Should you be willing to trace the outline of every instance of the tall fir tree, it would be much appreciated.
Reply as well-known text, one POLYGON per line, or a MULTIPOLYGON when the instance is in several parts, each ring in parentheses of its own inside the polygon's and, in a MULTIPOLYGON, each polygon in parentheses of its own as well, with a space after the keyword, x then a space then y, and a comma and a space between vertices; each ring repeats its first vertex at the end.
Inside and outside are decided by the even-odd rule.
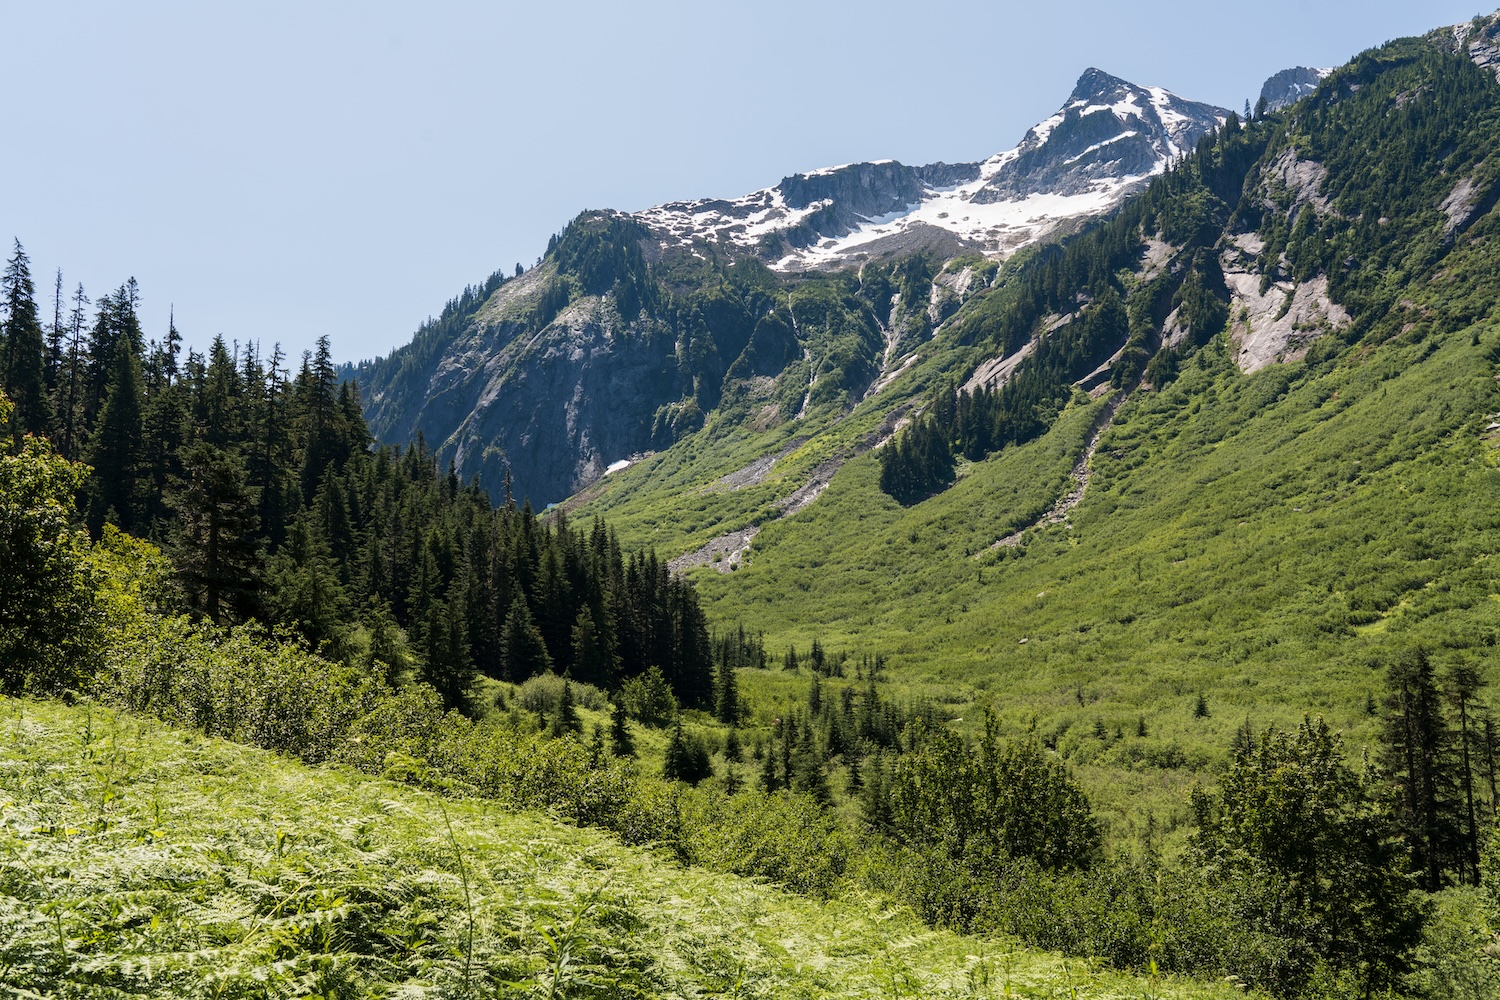
POLYGON ((20 242, 15 240, 13 254, 0 277, 0 291, 3 295, 6 314, 0 346, 0 376, 13 405, 12 426, 21 433, 44 434, 51 429, 50 399, 47 390, 45 368, 46 349, 43 329, 39 317, 29 259, 20 242))
POLYGON ((89 528, 97 534, 105 522, 112 522, 128 532, 136 526, 140 498, 138 484, 142 446, 142 420, 143 394, 141 369, 129 340, 121 343, 115 351, 112 375, 92 438, 89 461, 95 471, 90 481, 89 528))
POLYGON ((1424 650, 1416 648, 1402 652, 1389 668, 1383 754, 1385 768, 1394 782, 1396 819, 1424 890, 1438 891, 1463 864, 1453 737, 1445 715, 1434 671, 1424 650))

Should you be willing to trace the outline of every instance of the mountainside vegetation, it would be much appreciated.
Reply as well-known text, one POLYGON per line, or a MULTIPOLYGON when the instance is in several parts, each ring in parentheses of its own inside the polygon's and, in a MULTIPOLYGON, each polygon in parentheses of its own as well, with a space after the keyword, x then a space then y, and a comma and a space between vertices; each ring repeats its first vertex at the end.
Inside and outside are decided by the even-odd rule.
POLYGON ((27 330, 39 324, 27 257, 18 242, 3 280, 10 305, 5 350, 32 360, 11 382, 19 391, 8 425, 12 433, 50 434, 61 457, 90 463, 77 493, 87 528, 95 537, 108 525, 163 546, 175 561, 183 608, 219 624, 253 620, 295 628, 313 647, 325 643, 335 659, 381 661, 392 675, 413 674, 439 691, 448 707, 469 708, 479 677, 520 681, 552 669, 609 688, 656 665, 682 702, 697 705, 713 696, 708 636, 693 592, 648 551, 626 554, 602 523, 575 529, 563 521, 541 524, 530 507, 507 501, 498 510, 478 487, 442 470, 420 440, 408 447, 372 447, 353 384, 336 382, 326 337, 291 377, 279 350, 263 359, 254 344, 232 350, 218 338, 207 354, 182 358, 175 325, 161 342, 146 343, 135 316, 133 284, 104 297, 86 340, 79 311, 50 341, 69 346, 49 355, 27 330))
POLYGON ((19 242, 4 273, 0 470, 0 678, 13 745, 0 770, 0 981, 32 994, 439 995, 1170 995, 1493 997, 1500 988, 1500 840, 1494 648, 1500 629, 1500 265, 1500 83, 1445 33, 1364 52, 1291 107, 1227 121, 1123 208, 1064 241, 996 260, 921 254, 835 272, 773 272, 755 258, 671 250, 626 215, 586 212, 559 234, 538 266, 468 289, 391 359, 339 373, 324 341, 293 376, 278 353, 217 342, 205 357, 143 340, 133 282, 103 298, 88 331, 82 289, 44 325, 19 242), (245 794, 224 831, 194 814, 229 787, 245 794), (290 790, 311 788, 338 804, 317 817, 290 790))

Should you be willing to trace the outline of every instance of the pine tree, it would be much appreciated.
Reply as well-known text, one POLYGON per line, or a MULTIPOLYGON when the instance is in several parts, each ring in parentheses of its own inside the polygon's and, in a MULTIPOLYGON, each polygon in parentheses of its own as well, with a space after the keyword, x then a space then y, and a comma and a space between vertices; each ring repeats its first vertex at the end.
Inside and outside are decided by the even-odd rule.
MULTIPOLYGON (((297 626, 315 648, 325 642, 335 642, 341 638, 349 617, 351 602, 338 577, 337 564, 326 540, 305 511, 294 522, 286 545, 270 560, 266 571, 267 609, 275 621, 297 626)), ((252 522, 253 498, 242 493, 236 515, 240 525, 247 526, 252 522)))
POLYGON ((1463 796, 1463 825, 1461 847, 1463 859, 1467 864, 1469 885, 1480 885, 1480 837, 1475 802, 1473 774, 1474 768, 1473 752, 1476 742, 1470 710, 1484 682, 1472 666, 1465 664, 1454 668, 1449 678, 1449 696, 1459 714, 1458 751, 1459 781, 1463 796))
POLYGON ((551 725, 550 734, 555 737, 560 737, 566 734, 578 734, 582 732, 582 723, 577 711, 575 700, 570 680, 565 679, 559 701, 558 708, 551 725))
POLYGON ((738 722, 742 714, 742 708, 735 669, 726 659, 720 663, 717 673, 718 677, 715 716, 718 721, 733 726, 738 722))
POLYGON ((864 786, 860 801, 862 818, 869 827, 878 831, 884 831, 890 829, 893 819, 889 796, 889 783, 883 758, 876 757, 871 772, 864 781, 864 786))
POLYGON ((1396 819, 1410 851, 1423 888, 1430 892, 1441 889, 1451 871, 1462 870, 1463 858, 1453 755, 1453 737, 1442 711, 1441 699, 1430 662, 1422 648, 1407 651, 1392 663, 1387 674, 1389 690, 1383 736, 1385 765, 1397 792, 1396 819))
POLYGON ((63 351, 62 345, 66 330, 62 315, 63 291, 63 271, 59 268, 55 271, 54 294, 54 313, 52 321, 47 327, 45 347, 45 383, 50 402, 49 406, 55 417, 56 411, 55 399, 62 365, 63 351))
POLYGON ((90 342, 85 355, 87 359, 82 398, 80 404, 85 426, 98 419, 113 384, 117 381, 121 360, 119 356, 123 353, 139 359, 145 347, 135 307, 136 295, 133 277, 127 284, 100 299, 95 323, 90 333, 90 342))
POLYGON ((68 321, 68 345, 65 364, 60 374, 56 409, 59 414, 58 421, 60 433, 59 448, 63 455, 70 458, 76 454, 79 441, 84 370, 86 363, 83 353, 83 332, 86 308, 90 303, 81 283, 76 286, 68 321))
POLYGON ((572 628, 572 673, 583 681, 607 688, 614 686, 618 671, 618 663, 607 634, 599 626, 592 610, 586 603, 579 611, 577 619, 572 628))
POLYGON ((768 794, 776 791, 780 786, 778 779, 776 764, 776 753, 772 750, 768 749, 762 757, 759 781, 761 789, 768 794))
POLYGON ((629 731, 629 725, 624 701, 617 697, 612 705, 610 720, 610 751, 616 757, 634 757, 636 752, 634 742, 629 731))
POLYGON ((551 669, 551 660, 541 633, 534 623, 524 595, 518 589, 509 607, 503 632, 504 656, 506 676, 513 681, 520 682, 551 669))
POLYGON ((20 242, 16 239, 13 254, 0 278, 6 312, 0 373, 14 408, 12 418, 15 427, 22 433, 45 434, 50 428, 51 418, 45 371, 46 348, 27 257, 20 242))
POLYGON ((254 537, 256 494, 247 484, 243 463, 236 453, 201 441, 187 448, 182 457, 186 480, 174 504, 180 513, 180 530, 174 547, 180 576, 192 607, 216 622, 246 618, 255 610, 258 587, 258 549, 254 537))
POLYGON ((424 648, 426 655, 422 676, 442 697, 446 708, 468 712, 471 707, 472 691, 476 676, 469 654, 463 593, 460 581, 456 581, 448 587, 442 599, 435 601, 430 607, 424 629, 424 648))
POLYGON ((706 748, 699 739, 684 734, 680 721, 673 728, 666 751, 663 768, 663 777, 668 780, 679 780, 694 785, 711 776, 713 772, 706 748))
POLYGON ((126 340, 114 353, 114 371, 92 440, 89 463, 94 467, 88 524, 96 534, 108 520, 129 532, 135 525, 139 501, 137 481, 142 448, 142 386, 140 367, 130 343, 126 340))
POLYGON ((833 801, 824 764, 826 759, 808 726, 803 731, 802 738, 794 753, 790 775, 790 783, 793 790, 807 794, 821 805, 828 806, 833 801))

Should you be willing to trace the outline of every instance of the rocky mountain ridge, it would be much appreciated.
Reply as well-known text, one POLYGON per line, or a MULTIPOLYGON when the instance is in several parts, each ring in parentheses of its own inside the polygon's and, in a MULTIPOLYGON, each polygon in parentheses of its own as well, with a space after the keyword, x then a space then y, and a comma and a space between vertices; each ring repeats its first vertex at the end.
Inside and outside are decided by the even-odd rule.
MULTIPOLYGON (((980 163, 906 165, 888 160, 790 175, 777 185, 742 199, 672 203, 639 213, 585 212, 554 239, 542 264, 514 278, 497 274, 481 289, 468 290, 405 349, 345 372, 360 381, 372 429, 383 440, 425 439, 438 455, 500 497, 508 478, 515 496, 542 504, 561 501, 626 464, 697 434, 756 434, 787 425, 815 435, 874 398, 885 402, 877 423, 913 401, 912 386, 945 377, 972 390, 997 390, 1049 361, 1045 340, 1069 337, 1098 319, 1084 291, 1022 331, 993 306, 1015 248, 1052 241, 1118 209, 1130 193, 1195 155, 1203 137, 1243 127, 1237 116, 1090 69, 1057 113, 1033 127, 1017 146, 980 163), (933 363, 927 344, 993 344, 991 351, 933 363), (927 363, 959 365, 945 376, 922 370, 927 363)), ((1094 393, 1139 377, 1152 359, 1163 378, 1222 315, 1240 367, 1247 372, 1300 357, 1321 334, 1347 327, 1357 310, 1339 293, 1340 268, 1308 233, 1364 217, 1334 208, 1326 152, 1312 152, 1289 130, 1242 186, 1168 197, 1148 217, 1133 280, 1162 289, 1147 311, 1083 346, 1077 372, 1072 361, 1051 374, 1094 393)), ((1493 17, 1411 41, 1494 70, 1497 21, 1493 17)), ((1447 242, 1494 204, 1486 175, 1474 174, 1440 197, 1447 242)), ((1267 97, 1332 85, 1340 75, 1300 67, 1267 80, 1267 97)), ((1323 102, 1354 99, 1363 83, 1345 80, 1323 102)))
POLYGON ((733 253, 753 252, 776 270, 828 268, 925 250, 949 256, 966 250, 1004 256, 1077 221, 1106 212, 1195 147, 1200 139, 1225 121, 1230 111, 1179 97, 1160 87, 1140 87, 1092 67, 1083 73, 1068 100, 1055 114, 1028 130, 1018 145, 980 162, 911 167, 892 160, 850 164, 790 175, 776 185, 735 200, 710 199, 669 203, 634 214, 659 239, 661 250, 710 244, 733 253))

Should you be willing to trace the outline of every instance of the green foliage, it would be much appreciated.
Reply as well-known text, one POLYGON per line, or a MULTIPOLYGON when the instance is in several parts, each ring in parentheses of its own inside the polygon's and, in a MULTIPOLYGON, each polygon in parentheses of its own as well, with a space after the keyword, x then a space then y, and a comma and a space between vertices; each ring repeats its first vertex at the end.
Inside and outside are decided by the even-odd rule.
POLYGON ((628 714, 623 699, 618 698, 611 704, 610 715, 610 751, 616 757, 633 757, 636 753, 635 743, 629 729, 628 714))
POLYGON ((579 717, 571 683, 565 679, 558 700, 557 709, 552 718, 549 734, 555 738, 570 734, 578 735, 582 733, 582 723, 579 717))
POLYGON ((1237 991, 1223 984, 1138 979, 997 942, 926 930, 908 912, 860 900, 817 902, 781 894, 752 880, 683 868, 596 832, 563 826, 544 816, 497 810, 493 802, 450 799, 336 770, 307 770, 278 756, 196 736, 101 708, 4 701, 0 749, 0 956, 8 989, 46 996, 143 994, 159 997, 357 996, 429 991, 447 996, 687 996, 742 992, 771 996, 888 998, 893 980, 911 995, 958 996, 1075 991, 1108 1000, 1151 995, 1227 999, 1237 991))
POLYGON ((695 785, 714 774, 708 748, 700 736, 694 733, 685 733, 679 719, 671 731, 665 754, 662 774, 667 781, 680 781, 695 785))
POLYGON ((944 431, 930 415, 920 418, 881 450, 880 486, 882 490, 903 503, 913 503, 941 490, 952 481, 954 474, 954 459, 944 431))
POLYGON ((1381 806, 1381 791, 1373 775, 1358 776, 1344 763, 1342 743, 1322 719, 1304 721, 1294 733, 1269 730, 1259 738, 1244 732, 1216 795, 1197 794, 1193 803, 1199 826, 1193 840, 1194 859, 1203 866, 1207 880, 1251 936, 1261 941, 1262 954, 1233 971, 1282 995, 1300 995, 1316 975, 1351 976, 1366 993, 1391 987, 1405 970, 1422 925, 1393 825, 1381 806))
POLYGON ((46 352, 43 329, 39 318, 29 260, 20 243, 16 239, 13 254, 0 277, 0 286, 6 318, 0 326, 0 386, 8 392, 14 408, 7 417, 6 426, 17 437, 25 433, 41 434, 50 430, 52 413, 44 364, 46 352))
POLYGON ((556 715, 563 699, 564 686, 568 688, 575 705, 593 711, 603 711, 610 701, 603 691, 589 684, 570 681, 549 671, 530 678, 520 685, 516 700, 521 707, 530 712, 544 714, 550 717, 556 715))
POLYGON ((1087 867, 1099 852, 1100 836, 1086 797, 1060 761, 1052 760, 1036 741, 1001 741, 993 718, 988 718, 983 736, 973 748, 953 732, 919 726, 910 736, 911 750, 896 757, 888 772, 889 827, 898 840, 923 852, 937 852, 979 873, 1007 859, 1030 859, 1047 869, 1087 867))
MULTIPOLYGON (((28 436, 22 439, 0 438, 0 690, 44 692, 81 688, 86 684, 96 632, 92 580, 84 561, 85 543, 70 525, 74 491, 82 484, 86 469, 59 457, 44 439, 28 436)), ((11 402, 0 392, 0 426, 11 420, 11 402)))
POLYGON ((659 668, 653 665, 643 673, 626 681, 621 689, 619 699, 629 715, 648 726, 661 727, 675 719, 678 707, 670 686, 659 668))
POLYGON ((543 636, 533 621, 528 603, 522 593, 517 592, 507 613, 502 638, 505 676, 517 682, 550 671, 552 664, 543 636))

